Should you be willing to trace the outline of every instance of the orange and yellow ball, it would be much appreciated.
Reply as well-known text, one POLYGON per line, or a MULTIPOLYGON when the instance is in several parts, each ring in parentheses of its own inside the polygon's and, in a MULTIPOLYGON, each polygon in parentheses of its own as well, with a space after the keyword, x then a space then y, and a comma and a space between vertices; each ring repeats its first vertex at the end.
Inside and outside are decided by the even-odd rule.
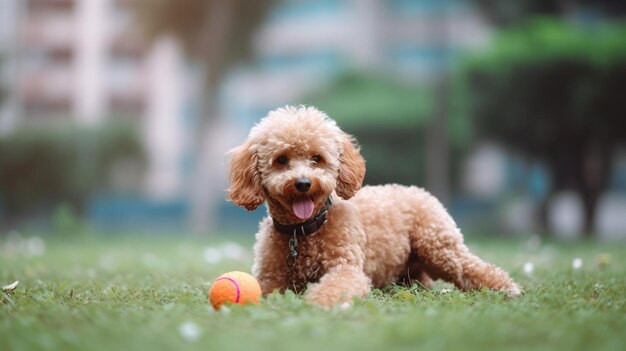
POLYGON ((209 301, 214 308, 218 309, 224 304, 238 304, 245 305, 251 303, 258 303, 261 293, 261 289, 257 280, 249 274, 244 272, 234 271, 223 274, 214 280, 209 292, 209 301))

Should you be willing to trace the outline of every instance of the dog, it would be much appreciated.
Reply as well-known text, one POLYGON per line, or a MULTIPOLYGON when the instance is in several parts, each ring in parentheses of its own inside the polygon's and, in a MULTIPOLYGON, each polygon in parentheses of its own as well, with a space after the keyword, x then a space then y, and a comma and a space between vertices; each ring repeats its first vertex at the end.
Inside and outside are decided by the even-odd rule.
POLYGON ((365 171, 365 162, 354 137, 342 131, 332 119, 314 107, 288 106, 272 111, 252 128, 246 141, 241 145, 229 151, 228 173, 230 185, 227 190, 229 200, 249 211, 267 203, 268 215, 260 224, 254 247, 255 258, 252 271, 265 295, 277 290, 281 292, 288 290, 304 294, 305 299, 314 305, 329 306, 351 303, 353 299, 363 297, 372 289, 403 281, 416 282, 429 289, 436 279, 453 283, 461 291, 487 288, 504 292, 509 296, 519 296, 520 288, 505 271, 478 258, 464 244, 462 234, 442 204, 433 196, 421 188, 394 184, 362 187, 365 171))

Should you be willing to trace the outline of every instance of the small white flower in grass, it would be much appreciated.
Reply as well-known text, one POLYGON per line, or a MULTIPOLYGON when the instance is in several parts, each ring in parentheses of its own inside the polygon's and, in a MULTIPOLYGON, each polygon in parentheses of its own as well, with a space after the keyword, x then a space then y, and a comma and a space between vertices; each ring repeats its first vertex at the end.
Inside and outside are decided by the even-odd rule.
POLYGON ((179 330, 180 335, 181 334, 182 338, 186 340, 187 341, 195 341, 200 337, 201 331, 199 327, 196 323, 189 321, 187 321, 180 325, 179 330))
POLYGON ((572 262, 572 268, 576 270, 581 268, 583 264, 583 262, 581 258, 575 258, 572 262))
POLYGON ((156 255, 149 253, 144 253, 142 257, 142 261, 145 266, 149 268, 158 268, 162 266, 162 264, 158 257, 156 255))
POLYGON ((97 273, 97 272, 94 268, 91 268, 87 269, 87 276, 92 279, 96 277, 97 273))
POLYGON ((2 286, 2 290, 8 292, 12 291, 16 288, 19 283, 19 281, 16 281, 12 283, 4 286, 2 286))
POLYGON ((44 254, 45 252, 46 247, 44 242, 43 239, 37 236, 35 236, 25 241, 25 246, 24 250, 27 256, 40 256, 44 254))
POLYGON ((222 247, 221 249, 221 253, 226 257, 229 259, 238 260, 242 260, 246 258, 246 253, 247 253, 244 247, 234 242, 226 242, 222 247))
POLYGON ((533 272, 534 268, 534 266, 532 262, 526 262, 523 267, 523 271, 527 274, 529 275, 533 272))
POLYGON ((17 231, 13 230, 8 233, 6 237, 6 241, 4 246, 4 250, 5 255, 10 256, 15 255, 20 253, 20 249, 22 238, 21 234, 17 231))
POLYGON ((215 264, 220 262, 223 258, 222 252, 218 249, 213 247, 207 247, 203 252, 203 257, 205 261, 206 262, 210 264, 215 264))
POLYGON ((105 254, 100 257, 99 264, 100 267, 107 270, 113 270, 116 266, 116 260, 109 254, 105 254))

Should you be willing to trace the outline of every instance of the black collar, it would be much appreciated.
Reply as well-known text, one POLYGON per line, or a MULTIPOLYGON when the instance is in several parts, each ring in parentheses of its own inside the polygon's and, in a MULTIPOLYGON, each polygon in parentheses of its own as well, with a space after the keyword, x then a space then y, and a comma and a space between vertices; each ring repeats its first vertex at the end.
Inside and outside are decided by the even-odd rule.
POLYGON ((273 223, 276 230, 284 234, 292 236, 295 232, 296 235, 310 235, 316 233, 326 221, 329 208, 332 206, 332 200, 330 196, 326 201, 325 206, 321 209, 320 213, 311 219, 301 223, 287 225, 279 223, 273 218, 273 223))

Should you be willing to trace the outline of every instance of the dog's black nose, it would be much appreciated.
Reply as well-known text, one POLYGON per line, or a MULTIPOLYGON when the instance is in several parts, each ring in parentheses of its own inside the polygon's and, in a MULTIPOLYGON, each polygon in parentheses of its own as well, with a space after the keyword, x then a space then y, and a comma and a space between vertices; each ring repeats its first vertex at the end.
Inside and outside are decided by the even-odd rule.
POLYGON ((297 178, 295 181, 295 186, 298 191, 303 192, 307 192, 311 187, 311 181, 310 179, 305 177, 300 177, 302 178, 297 178))

